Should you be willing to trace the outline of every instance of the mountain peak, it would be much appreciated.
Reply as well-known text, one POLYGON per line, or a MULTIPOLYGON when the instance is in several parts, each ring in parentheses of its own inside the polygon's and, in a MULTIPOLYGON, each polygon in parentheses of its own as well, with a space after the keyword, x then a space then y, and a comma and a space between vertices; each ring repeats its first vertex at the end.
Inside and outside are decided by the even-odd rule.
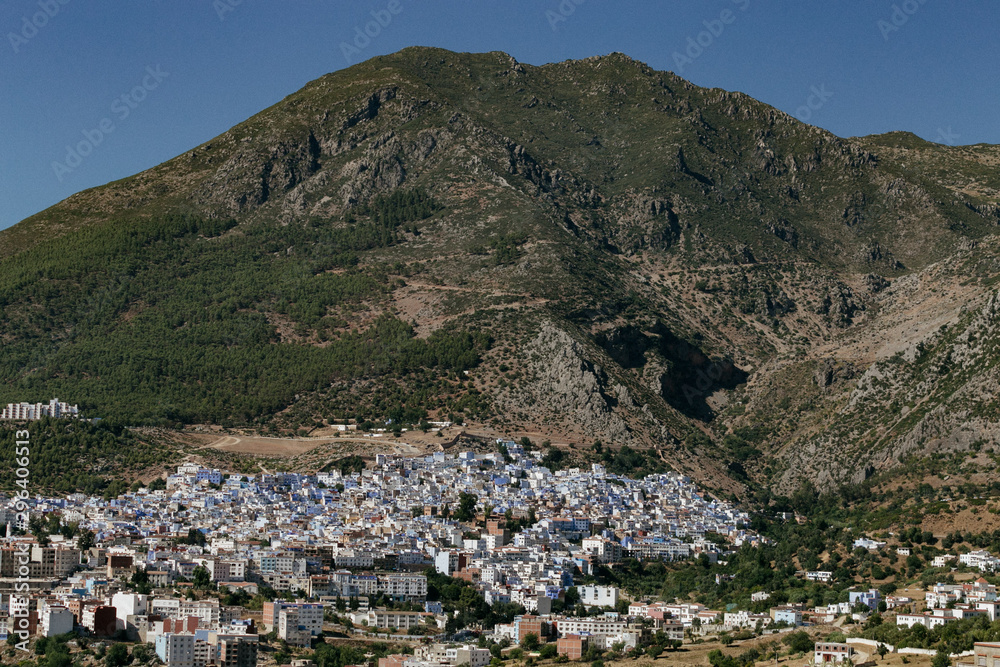
MULTIPOLYGON (((853 406, 855 388, 890 411, 897 394, 882 379, 891 375, 939 386, 919 360, 932 343, 944 370, 963 357, 948 330, 894 329, 914 311, 961 331, 992 317, 985 300, 995 268, 991 239, 1000 221, 995 146, 974 150, 929 144, 904 133, 842 140, 740 93, 701 88, 620 54, 539 66, 523 65, 505 53, 466 54, 415 46, 324 76, 203 145, 133 177, 82 192, 0 234, 5 354, 0 390, 12 402, 37 393, 56 394, 132 423, 176 424, 216 422, 260 430, 305 428, 334 418, 412 423, 453 416, 483 434, 531 432, 589 447, 595 439, 649 451, 647 456, 731 489, 777 479, 788 486, 816 473, 827 485, 847 480, 833 469, 850 444, 865 443, 862 470, 888 466, 919 444, 917 417, 887 423, 853 406), (924 280, 940 286, 946 297, 915 296, 924 280)), ((958 443, 965 437, 945 419, 943 440, 958 443)), ((989 373, 967 369, 977 392, 989 373)), ((989 370, 989 350, 977 355, 989 370)))

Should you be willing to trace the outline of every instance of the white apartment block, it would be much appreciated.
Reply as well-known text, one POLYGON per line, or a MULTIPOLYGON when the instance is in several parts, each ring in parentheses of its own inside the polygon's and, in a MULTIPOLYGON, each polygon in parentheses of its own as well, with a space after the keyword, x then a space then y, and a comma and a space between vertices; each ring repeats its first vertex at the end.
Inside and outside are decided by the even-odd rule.
POLYGON ((395 573, 377 576, 377 591, 398 600, 422 601, 427 595, 427 580, 425 575, 395 573))
POLYGON ((723 627, 728 630, 732 630, 738 628, 755 628, 758 622, 763 627, 769 625, 772 621, 771 617, 767 614, 758 614, 745 610, 734 612, 726 612, 723 616, 723 627))
POLYGON ((601 537, 590 537, 582 540, 581 546, 584 552, 597 556, 600 561, 606 563, 613 563, 621 561, 622 555, 622 547, 620 543, 601 537))
POLYGON ((304 620, 300 618, 300 609, 294 607, 283 609, 279 612, 277 633, 279 638, 286 641, 289 645, 301 647, 308 647, 311 643, 311 639, 313 634, 306 626, 304 620))
POLYGON ((1000 559, 993 556, 987 551, 983 550, 978 550, 959 555, 959 563, 970 567, 975 567, 983 571, 992 571, 997 569, 1000 564, 1000 559))
POLYGON ((371 552, 359 551, 350 549, 340 551, 334 555, 334 565, 338 568, 372 568, 374 565, 374 557, 371 552))
POLYGON ((419 646, 414 649, 413 662, 441 667, 462 665, 466 664, 470 667, 484 667, 489 664, 492 656, 489 650, 468 645, 456 646, 451 646, 444 644, 434 644, 426 646, 419 646))
MULTIPOLYGON (((264 604, 262 621, 266 632, 276 628, 281 636, 281 614, 292 609, 296 612, 294 620, 295 627, 302 626, 311 636, 318 635, 322 630, 324 607, 323 603, 307 603, 301 602, 289 603, 281 600, 264 604)), ((290 617, 286 615, 286 628, 292 628, 290 617)))
POLYGON ((606 637, 621 634, 627 630, 627 622, 620 620, 603 617, 594 617, 590 618, 573 618, 561 619, 556 622, 559 634, 563 636, 571 634, 579 635, 586 634, 602 639, 606 637))
POLYGON ((939 611, 938 613, 927 612, 916 614, 898 614, 896 618, 897 626, 902 626, 911 627, 914 625, 922 625, 928 629, 932 629, 953 621, 958 620, 956 616, 939 611))
POLYGON ((383 629, 400 629, 405 630, 419 625, 423 617, 421 612, 392 611, 381 609, 377 609, 366 612, 354 614, 354 622, 359 623, 366 622, 368 626, 383 629))
POLYGON ((38 403, 32 404, 25 402, 7 404, 6 408, 0 413, 0 420, 38 420, 44 417, 65 418, 75 418, 79 416, 79 408, 75 405, 71 406, 55 398, 47 403, 38 403))
POLYGON ((577 587, 578 592, 582 603, 588 607, 609 607, 614 608, 618 601, 619 595, 619 588, 611 586, 604 586, 590 585, 577 587))
POLYGON ((166 618, 181 619, 191 616, 199 617, 199 627, 217 628, 220 620, 220 612, 218 600, 197 601, 173 599, 155 599, 148 603, 149 614, 157 614, 166 618))
POLYGON ((158 657, 169 667, 195 667, 195 638, 193 634, 185 633, 167 633, 157 636, 155 644, 155 650, 158 657))
POLYGON ((213 582, 239 582, 245 580, 247 563, 243 560, 204 559, 200 561, 209 573, 210 577, 213 582))
POLYGON ((111 604, 116 610, 117 625, 118 629, 124 629, 128 630, 128 617, 146 615, 148 610, 148 596, 140 594, 124 593, 121 592, 113 594, 111 604))
POLYGON ((52 637, 67 633, 72 632, 74 627, 74 615, 69 609, 62 605, 54 605, 46 604, 41 613, 41 635, 45 637, 52 637))
POLYGON ((645 541, 637 542, 632 545, 632 549, 639 558, 645 560, 653 559, 668 560, 684 559, 690 556, 691 552, 689 544, 672 540, 665 541, 645 541))

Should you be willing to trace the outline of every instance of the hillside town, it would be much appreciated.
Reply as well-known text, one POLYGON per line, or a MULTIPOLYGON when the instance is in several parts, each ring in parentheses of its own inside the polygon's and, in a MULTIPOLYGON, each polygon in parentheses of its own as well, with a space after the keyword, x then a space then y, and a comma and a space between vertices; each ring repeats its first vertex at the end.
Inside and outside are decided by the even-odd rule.
MULTIPOLYGON (((181 464, 174 473, 114 499, 74 493, 64 498, 28 497, 26 513, 17 509, 24 496, 4 497, 0 520, 5 532, 0 551, 0 640, 19 647, 34 639, 75 636, 145 647, 168 667, 249 666, 270 660, 259 647, 272 641, 290 651, 314 648, 330 635, 420 643, 410 652, 381 656, 378 667, 484 667, 497 657, 496 647, 546 648, 547 655, 582 661, 604 652, 656 652, 704 637, 751 636, 846 622, 864 624, 892 613, 899 628, 934 628, 971 618, 997 619, 997 587, 983 577, 955 583, 952 577, 928 586, 923 600, 854 585, 843 601, 813 606, 760 590, 750 596, 750 607, 713 608, 688 599, 667 600, 635 595, 600 578, 629 562, 697 562, 722 565, 742 548, 756 549, 771 542, 749 528, 750 516, 733 505, 707 496, 685 477, 674 473, 651 475, 639 480, 607 472, 602 465, 553 471, 543 464, 544 454, 502 439, 494 452, 435 453, 419 457, 378 454, 369 468, 350 458, 315 474, 284 473, 230 474, 194 463, 181 464), (441 597, 455 581, 476 598, 490 618, 462 616, 441 597)), ((812 649, 815 663, 840 662, 871 654, 880 642, 845 637, 843 641, 817 641, 812 649)), ((992 575, 999 561, 985 549, 938 554, 928 565, 946 570, 951 565, 992 575)), ((912 557, 910 548, 861 535, 849 546, 854 552, 912 557)), ((794 577, 809 584, 829 584, 841 575, 829 570, 801 570, 794 577)), ((734 576, 715 572, 716 585, 734 576)))
POLYGON ((77 494, 62 498, 32 498, 29 513, 18 515, 10 498, 0 516, 7 535, 0 553, 0 586, 5 624, 1 638, 18 637, 17 618, 28 618, 29 633, 52 637, 79 628, 97 637, 121 637, 154 645, 159 658, 168 665, 253 664, 258 634, 272 632, 289 646, 307 646, 322 631, 325 611, 341 609, 352 629, 407 635, 417 629, 432 634, 455 632, 439 602, 428 600, 427 570, 470 583, 488 605, 507 605, 520 611, 510 622, 491 629, 496 637, 519 643, 527 634, 577 637, 572 653, 588 642, 640 644, 650 628, 634 625, 635 617, 652 618, 674 639, 694 622, 711 623, 716 616, 699 605, 628 605, 615 586, 576 586, 576 581, 624 558, 671 560, 702 556, 713 563, 741 544, 757 545, 762 538, 747 528, 748 515, 732 506, 705 496, 685 476, 669 473, 636 480, 606 472, 602 466, 553 472, 541 464, 542 453, 508 440, 491 453, 434 454, 415 458, 377 454, 374 468, 302 474, 233 475, 187 463, 165 480, 111 500, 77 494), (184 594, 201 578, 246 601, 265 591, 276 597, 256 611, 184 594), (26 535, 32 526, 22 518, 58 517, 57 524, 74 524, 93 538, 26 535), (585 609, 607 610, 607 615, 571 619, 552 613, 571 589, 585 609), (18 585, 30 588, 28 597, 18 596, 18 585))

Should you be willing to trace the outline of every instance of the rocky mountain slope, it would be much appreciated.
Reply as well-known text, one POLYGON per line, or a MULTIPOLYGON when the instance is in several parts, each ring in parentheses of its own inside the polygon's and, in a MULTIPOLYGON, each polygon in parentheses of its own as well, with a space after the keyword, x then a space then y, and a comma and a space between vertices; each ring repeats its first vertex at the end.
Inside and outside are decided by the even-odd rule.
POLYGON ((619 54, 534 67, 501 53, 465 54, 415 47, 328 75, 204 145, 131 178, 80 193, 0 234, 0 330, 7 353, 0 363, 0 400, 39 400, 55 393, 105 415, 156 425, 215 422, 275 431, 341 418, 402 423, 449 415, 470 424, 546 434, 557 442, 649 448, 670 466, 737 493, 771 486, 783 493, 810 479, 826 488, 862 479, 913 454, 996 444, 995 351, 999 149, 993 146, 944 147, 901 133, 843 140, 739 93, 700 88, 619 54))

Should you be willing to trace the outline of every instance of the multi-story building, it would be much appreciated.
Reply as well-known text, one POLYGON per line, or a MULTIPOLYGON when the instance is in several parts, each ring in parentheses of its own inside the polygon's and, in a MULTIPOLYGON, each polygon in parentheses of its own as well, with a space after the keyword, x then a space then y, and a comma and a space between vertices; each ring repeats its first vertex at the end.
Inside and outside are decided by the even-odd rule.
POLYGON ((374 555, 370 552, 362 551, 351 549, 339 550, 333 557, 334 563, 337 568, 372 568, 374 565, 374 555))
POLYGON ((220 608, 218 599, 212 599, 197 601, 165 598, 163 599, 155 599, 149 602, 148 607, 149 613, 156 614, 165 618, 177 620, 192 617, 198 618, 201 626, 208 628, 216 628, 220 621, 220 608))
POLYGON ((193 650, 193 661, 194 667, 207 667, 215 662, 216 646, 209 644, 206 640, 200 639, 196 635, 193 650))
POLYGON ((583 653, 588 649, 588 641, 587 637, 576 634, 568 634, 560 637, 557 641, 557 653, 566 657, 573 661, 581 660, 583 653))
POLYGON ((38 578, 64 577, 70 574, 79 567, 81 554, 79 549, 64 547, 49 547, 33 546, 31 552, 31 560, 35 571, 32 576, 38 578))
POLYGON ((618 587, 608 586, 589 585, 577 587, 581 602, 588 607, 609 607, 614 608, 618 602, 619 592, 618 587))
POLYGON ((52 637, 67 633, 72 632, 74 627, 74 617, 72 612, 66 607, 62 605, 46 604, 42 606, 40 614, 40 621, 41 625, 40 630, 42 636, 47 637, 52 637))
POLYGON ((295 620, 297 625, 303 625, 311 636, 318 635, 322 630, 324 604, 318 603, 307 603, 300 601, 293 603, 278 600, 263 603, 262 620, 266 633, 277 629, 280 623, 280 615, 283 610, 296 610, 298 614, 295 620))
POLYGON ((203 559, 200 564, 209 572, 210 578, 213 582, 237 582, 244 581, 246 577, 246 568, 247 564, 245 560, 207 559, 203 559))
POLYGON ((55 398, 46 403, 29 403, 25 402, 7 404, 6 408, 0 413, 0 420, 38 420, 44 417, 63 418, 75 418, 79 416, 79 408, 75 405, 71 406, 55 398))
POLYGON ((843 643, 817 642, 814 647, 814 665, 820 665, 828 663, 840 663, 849 660, 853 657, 853 649, 850 645, 843 643))
POLYGON ((94 635, 100 637, 109 637, 114 635, 118 631, 115 607, 103 605, 91 605, 83 607, 81 614, 81 620, 80 625, 87 629, 94 635))
POLYGON ((684 639, 684 625, 679 620, 671 619, 664 619, 661 623, 659 630, 662 630, 668 640, 681 641, 684 639))
POLYGON ((794 607, 777 607, 772 609, 772 617, 775 623, 785 623, 792 626, 798 626, 802 624, 802 610, 794 607))
POLYGON ((533 634, 538 637, 547 636, 548 624, 540 617, 528 614, 514 618, 514 627, 517 641, 521 643, 528 634, 533 634))
POLYGON ((138 628, 134 626, 129 627, 128 616, 144 616, 148 610, 148 596, 139 594, 125 593, 118 592, 113 595, 111 602, 116 611, 117 625, 119 630, 123 629, 134 635, 138 632, 138 628))
POLYGON ((973 647, 974 655, 974 667, 1000 667, 1000 643, 984 642, 975 642, 973 647))
POLYGON ((960 617, 955 615, 953 610, 937 610, 933 612, 928 612, 908 614, 897 614, 896 618, 896 622, 898 626, 912 627, 914 625, 922 625, 930 630, 950 622, 957 621, 960 617))
POLYGON ((199 467, 195 474, 197 482, 207 481, 213 484, 221 484, 222 479, 220 471, 217 469, 211 469, 199 467))
POLYGON ((125 554, 108 554, 107 559, 107 577, 110 579, 116 579, 130 576, 134 570, 133 556, 125 554))
POLYGON ((588 635, 602 640, 607 636, 616 635, 626 631, 628 625, 626 621, 608 617, 592 617, 590 618, 572 618, 560 619, 555 622, 560 635, 588 635))
POLYGON ((419 574, 399 574, 376 575, 376 592, 381 593, 398 601, 424 602, 427 595, 427 579, 425 575, 419 574))
POLYGON ((602 537, 594 536, 582 540, 581 546, 584 552, 594 555, 602 562, 607 563, 616 563, 621 561, 622 557, 622 545, 615 541, 602 537))
POLYGON ((195 638, 193 634, 187 633, 166 633, 157 636, 154 645, 157 656, 169 667, 195 667, 195 638))
POLYGON ((424 612, 393 611, 384 609, 374 609, 367 612, 359 612, 354 614, 355 623, 363 623, 370 627, 382 629, 397 629, 406 630, 418 626, 424 617, 424 612))
POLYGON ((414 651, 413 659, 421 663, 443 667, 465 665, 472 667, 484 667, 489 664, 492 657, 489 650, 468 645, 457 646, 442 644, 433 644, 417 647, 414 651))
POLYGON ((277 632, 279 638, 285 641, 291 646, 304 647, 308 647, 311 643, 313 634, 306 626, 304 621, 300 620, 301 613, 299 608, 295 607, 281 609, 279 613, 277 632))
POLYGON ((245 636, 229 636, 217 639, 217 667, 257 667, 258 641, 256 635, 247 635, 245 636))
POLYGON ((853 591, 849 592, 849 601, 852 607, 856 605, 864 605, 873 611, 877 609, 881 596, 879 591, 875 589, 871 589, 867 591, 853 591))

